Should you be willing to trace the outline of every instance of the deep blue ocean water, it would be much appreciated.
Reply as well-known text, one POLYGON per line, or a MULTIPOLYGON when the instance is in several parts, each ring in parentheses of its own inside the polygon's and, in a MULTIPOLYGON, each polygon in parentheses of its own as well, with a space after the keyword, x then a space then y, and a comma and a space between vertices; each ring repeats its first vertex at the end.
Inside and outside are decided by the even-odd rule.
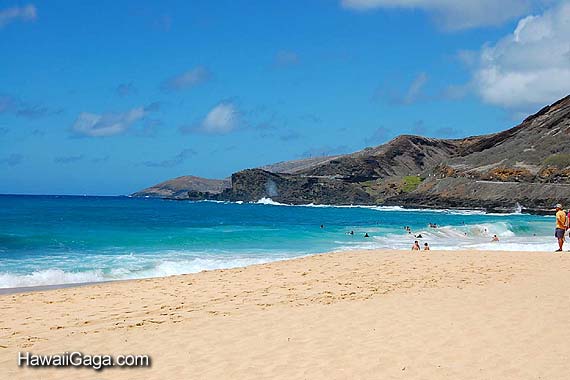
POLYGON ((435 249, 554 250, 553 230, 554 218, 519 214, 493 215, 476 212, 405 210, 397 208, 358 207, 294 206, 278 205, 266 199, 254 204, 174 201, 121 197, 20 196, 0 196, 0 288, 152 277, 197 272, 205 269, 226 268, 338 250, 384 248, 409 249, 417 234, 422 234, 421 244, 426 241, 435 249), (496 244, 490 241, 494 233, 502 240, 496 244), (403 226, 410 226, 413 234, 406 233, 403 226), (428 227, 429 222, 439 224, 437 229, 428 227))

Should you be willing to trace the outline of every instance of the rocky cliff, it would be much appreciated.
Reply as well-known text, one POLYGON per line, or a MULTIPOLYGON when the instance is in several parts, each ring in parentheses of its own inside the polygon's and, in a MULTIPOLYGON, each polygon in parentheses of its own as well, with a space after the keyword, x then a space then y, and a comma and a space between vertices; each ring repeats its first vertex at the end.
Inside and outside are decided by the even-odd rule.
MULTIPOLYGON (((178 186, 176 194, 192 199, 208 199, 255 201, 267 197, 279 202, 295 204, 379 204, 421 207, 443 207, 482 208, 509 212, 519 203, 531 211, 545 210, 558 202, 570 201, 570 95, 525 119, 520 125, 499 133, 458 139, 438 139, 407 135, 400 136, 383 145, 346 155, 287 162, 259 169, 244 170, 232 175, 231 182, 220 183, 215 189, 178 186)), ((164 183, 154 187, 164 188, 164 183)))
POLYGON ((358 204, 368 204, 372 202, 370 195, 359 186, 346 182, 330 178, 280 173, 273 173, 260 169, 248 169, 232 175, 232 187, 213 198, 222 200, 255 202, 263 198, 269 198, 280 203, 295 204, 337 204, 341 205, 358 204))

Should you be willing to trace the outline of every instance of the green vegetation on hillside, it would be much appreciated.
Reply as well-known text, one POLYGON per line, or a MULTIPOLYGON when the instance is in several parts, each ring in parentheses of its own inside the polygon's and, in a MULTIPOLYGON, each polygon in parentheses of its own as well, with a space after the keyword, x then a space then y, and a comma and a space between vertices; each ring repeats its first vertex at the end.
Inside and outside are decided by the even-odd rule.
POLYGON ((554 154, 546 158, 544 162, 547 166, 556 166, 556 167, 561 169, 570 166, 570 154, 567 154, 561 153, 559 154, 554 154))
POLYGON ((422 178, 418 176, 406 176, 403 178, 402 185, 402 190, 407 193, 414 191, 419 186, 422 181, 422 178))

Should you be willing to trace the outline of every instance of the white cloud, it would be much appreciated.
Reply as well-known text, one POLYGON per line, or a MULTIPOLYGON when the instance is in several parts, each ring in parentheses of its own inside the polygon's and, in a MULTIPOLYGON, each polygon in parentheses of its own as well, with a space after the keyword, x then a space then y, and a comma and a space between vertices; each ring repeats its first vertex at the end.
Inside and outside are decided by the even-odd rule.
POLYGON ((514 32, 506 36, 493 45, 485 45, 478 53, 474 64, 472 85, 485 102, 520 111, 530 111, 534 108, 554 101, 570 93, 570 0, 537 16, 529 16, 520 20, 514 32))
POLYGON ((223 134, 231 132, 235 128, 237 127, 239 119, 239 112, 237 108, 234 104, 227 102, 223 102, 212 108, 200 124, 199 130, 209 133, 214 133, 223 134))
POLYGON ((524 15, 531 11, 535 5, 545 2, 549 2, 553 0, 341 0, 342 6, 349 9, 364 11, 381 8, 388 9, 392 8, 419 9, 433 14, 437 21, 444 29, 455 30, 486 26, 495 26, 524 15))
POLYGON ((35 6, 30 4, 22 7, 13 7, 0 10, 0 28, 4 27, 10 23, 17 21, 35 21, 37 18, 37 10, 35 6))
POLYGON ((406 95, 402 101, 405 104, 411 104, 415 102, 421 94, 423 88, 428 81, 428 77, 426 73, 420 73, 414 80, 411 84, 406 94, 406 95))
POLYGON ((205 67, 199 66, 187 71, 179 75, 170 78, 161 84, 161 88, 166 91, 178 91, 192 88, 200 84, 207 82, 211 78, 211 74, 205 67))
POLYGON ((132 125, 146 116, 148 112, 145 107, 138 107, 122 113, 107 113, 101 114, 85 113, 81 113, 76 120, 72 128, 76 134, 92 137, 102 137, 120 134, 128 130, 132 125))

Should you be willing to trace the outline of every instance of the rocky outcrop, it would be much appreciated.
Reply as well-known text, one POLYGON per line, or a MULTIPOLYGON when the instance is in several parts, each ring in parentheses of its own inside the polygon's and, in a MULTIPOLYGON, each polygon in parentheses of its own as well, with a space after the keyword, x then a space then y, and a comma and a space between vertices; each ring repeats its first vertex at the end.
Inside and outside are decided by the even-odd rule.
MULTIPOLYGON (((149 197, 175 199, 186 199, 190 200, 211 199, 218 198, 220 193, 227 189, 231 188, 231 179, 210 179, 193 176, 181 176, 158 184, 132 194, 133 197, 149 197)), ((339 156, 330 156, 328 157, 317 157, 281 162, 261 167, 260 169, 274 173, 283 173, 292 174, 303 170, 307 170, 339 156)))
POLYGON ((211 194, 218 194, 231 187, 231 183, 229 179, 224 180, 210 179, 192 176, 183 176, 166 181, 132 194, 135 197, 153 197, 160 198, 185 199, 189 199, 189 192, 193 194, 193 199, 203 199, 211 194))
POLYGON ((282 203, 299 204, 379 204, 443 208, 456 207, 511 211, 518 203, 535 212, 551 208, 557 202, 570 203, 570 95, 525 119, 520 125, 499 133, 458 139, 438 139, 407 135, 399 136, 386 144, 346 155, 285 162, 259 169, 244 170, 232 175, 231 182, 219 182, 213 192, 210 187, 166 186, 170 181, 157 185, 160 191, 147 189, 139 194, 155 194, 193 199, 215 199, 237 201, 256 201, 265 197, 282 203))
POLYGON ((363 190, 360 186, 330 178, 273 173, 259 169, 248 169, 232 175, 232 187, 221 194, 217 199, 236 201, 254 202, 264 198, 269 198, 277 202, 291 204, 337 204, 341 205, 352 204, 369 204, 373 203, 371 196, 363 190))
POLYGON ((338 178, 351 183, 365 182, 390 177, 399 176, 416 175, 421 173, 425 170, 438 164, 444 160, 457 155, 464 144, 466 144, 466 140, 446 140, 407 135, 403 135, 396 138, 384 145, 374 148, 369 148, 362 151, 336 158, 325 163, 300 173, 306 175, 328 176, 338 178))

